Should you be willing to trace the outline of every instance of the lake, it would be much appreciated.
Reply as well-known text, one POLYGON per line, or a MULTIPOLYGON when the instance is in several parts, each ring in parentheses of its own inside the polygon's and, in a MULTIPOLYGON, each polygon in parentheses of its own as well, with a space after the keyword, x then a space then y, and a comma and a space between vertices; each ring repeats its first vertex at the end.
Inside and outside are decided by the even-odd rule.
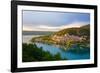
MULTIPOLYGON (((77 53, 70 51, 66 51, 62 50, 59 46, 55 45, 49 45, 51 44, 47 45, 49 44, 39 43, 34 43, 39 47, 43 47, 41 48, 45 51, 49 51, 52 55, 58 54, 56 53, 60 53, 62 59, 67 58, 65 59, 72 60, 79 60, 86 59, 90 59, 90 52, 89 51, 85 51, 87 49, 85 48, 82 49, 86 49, 81 51, 84 51, 83 53, 77 53)), ((30 40, 33 38, 31 37, 41 36, 39 35, 34 35, 36 36, 32 35, 23 35, 23 43, 27 43, 31 41, 30 40)), ((80 47, 75 47, 75 49, 78 49, 80 47)))

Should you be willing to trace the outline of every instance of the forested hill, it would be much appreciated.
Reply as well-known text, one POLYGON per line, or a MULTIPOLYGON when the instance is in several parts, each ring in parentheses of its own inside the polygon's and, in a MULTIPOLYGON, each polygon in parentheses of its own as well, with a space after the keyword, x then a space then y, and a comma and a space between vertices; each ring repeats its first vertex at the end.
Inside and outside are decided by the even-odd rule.
POLYGON ((62 36, 66 34, 79 36, 85 36, 83 35, 89 36, 90 34, 90 25, 87 25, 83 26, 79 28, 72 28, 64 29, 53 34, 55 35, 62 36))
POLYGON ((86 25, 84 26, 83 26, 79 28, 70 28, 61 30, 57 32, 53 33, 50 35, 46 35, 33 38, 32 39, 31 41, 34 42, 41 42, 51 44, 67 45, 67 47, 69 43, 71 45, 69 46, 76 44, 82 44, 83 45, 84 43, 84 46, 88 46, 89 48, 90 40, 90 25, 86 25))

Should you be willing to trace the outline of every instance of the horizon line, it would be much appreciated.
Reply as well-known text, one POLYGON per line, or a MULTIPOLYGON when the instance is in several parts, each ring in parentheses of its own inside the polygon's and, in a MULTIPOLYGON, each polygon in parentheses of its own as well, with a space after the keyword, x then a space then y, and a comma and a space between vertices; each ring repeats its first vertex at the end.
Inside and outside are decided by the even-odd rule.
POLYGON ((69 27, 58 30, 54 31, 56 30, 52 31, 54 30, 21 30, 24 31, 31 31, 29 32, 34 31, 40 31, 51 32, 55 32, 65 29, 76 28, 78 28, 89 25, 91 24, 84 24, 86 25, 78 26, 74 27, 73 25, 73 27, 69 27))

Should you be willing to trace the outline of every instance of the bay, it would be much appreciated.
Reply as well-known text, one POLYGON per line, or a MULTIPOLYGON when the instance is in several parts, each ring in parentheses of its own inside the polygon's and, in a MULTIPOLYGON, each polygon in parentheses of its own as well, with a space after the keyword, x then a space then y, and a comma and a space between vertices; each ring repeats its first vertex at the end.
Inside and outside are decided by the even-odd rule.
MULTIPOLYGON (((86 59, 90 59, 90 52, 89 51, 82 53, 76 53, 69 51, 65 51, 63 50, 59 47, 55 45, 49 45, 51 44, 47 45, 49 44, 39 43, 34 43, 38 46, 36 47, 43 47, 41 48, 45 51, 49 51, 52 55, 58 54, 56 53, 60 53, 62 59, 75 60, 81 60, 86 59)), ((41 35, 23 35, 23 43, 27 43, 31 41, 30 40, 34 37, 37 37, 41 35)), ((79 47, 74 48, 76 49, 77 48, 78 50, 79 47)), ((82 48, 85 49, 87 48, 82 48)), ((84 51, 84 50, 83 49, 83 51, 84 51)))

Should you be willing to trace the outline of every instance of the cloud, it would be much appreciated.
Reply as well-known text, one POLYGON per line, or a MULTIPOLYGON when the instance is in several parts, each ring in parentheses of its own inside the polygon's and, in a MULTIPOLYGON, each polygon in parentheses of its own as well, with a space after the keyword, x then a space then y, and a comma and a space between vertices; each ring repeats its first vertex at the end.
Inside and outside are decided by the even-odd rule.
POLYGON ((43 24, 35 26, 30 26, 24 25, 23 28, 24 31, 58 31, 64 29, 71 28, 75 27, 78 28, 82 26, 89 24, 85 22, 74 22, 74 23, 63 25, 57 26, 53 26, 41 25, 43 24))

